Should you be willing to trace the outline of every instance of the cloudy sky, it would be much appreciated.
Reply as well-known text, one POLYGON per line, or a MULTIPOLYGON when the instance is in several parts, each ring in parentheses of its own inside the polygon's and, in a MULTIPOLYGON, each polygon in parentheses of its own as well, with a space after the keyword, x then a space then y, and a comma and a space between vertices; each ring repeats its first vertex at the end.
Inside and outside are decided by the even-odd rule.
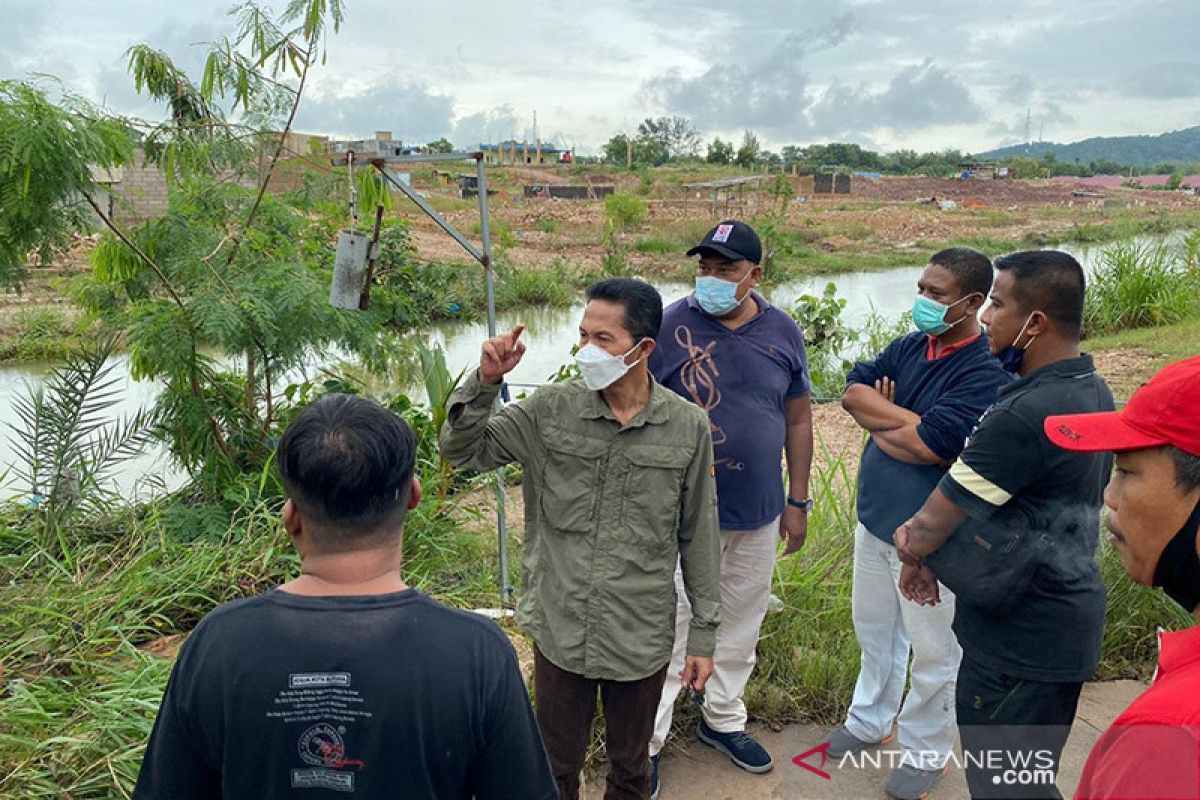
MULTIPOLYGON (((880 150, 957 148, 979 151, 1024 140, 1028 111, 1033 137, 1066 142, 1090 136, 1161 132, 1200 124, 1199 0, 959 0, 602 0, 515 4, 488 0, 347 0, 347 22, 329 44, 327 63, 314 74, 296 126, 304 132, 359 135, 386 128, 407 141, 424 142, 445 134, 461 146, 529 133, 536 110, 542 137, 590 153, 616 131, 631 130, 647 115, 678 114, 691 118, 704 134, 736 138, 749 127, 771 146, 847 140, 880 150)), ((135 94, 121 54, 133 43, 150 42, 198 76, 205 43, 233 32, 227 1, 5 0, 5 25, 0 34, 0 78, 50 72, 78 92, 119 112, 147 116, 162 113, 135 94)))

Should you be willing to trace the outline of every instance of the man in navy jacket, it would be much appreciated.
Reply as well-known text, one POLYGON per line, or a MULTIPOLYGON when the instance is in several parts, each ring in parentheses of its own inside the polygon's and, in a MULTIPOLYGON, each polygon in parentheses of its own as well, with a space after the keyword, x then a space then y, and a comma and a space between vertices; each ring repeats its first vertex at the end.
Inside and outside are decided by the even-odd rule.
POLYGON ((922 606, 905 599, 897 588, 902 565, 892 539, 894 531, 917 511, 960 452, 972 428, 1011 378, 992 355, 976 316, 992 288, 993 270, 987 256, 964 247, 935 253, 919 280, 912 318, 918 330, 894 340, 874 361, 858 363, 849 374, 842 405, 870 435, 862 456, 859 474, 853 588, 853 619, 862 654, 854 696, 845 723, 827 737, 831 757, 856 752, 889 739, 898 712, 898 736, 905 755, 889 776, 885 789, 891 797, 922 798, 940 778, 955 741, 955 680, 962 652, 952 630, 955 598, 943 588, 941 605, 922 606), (913 655, 911 688, 902 705, 910 651, 913 655))

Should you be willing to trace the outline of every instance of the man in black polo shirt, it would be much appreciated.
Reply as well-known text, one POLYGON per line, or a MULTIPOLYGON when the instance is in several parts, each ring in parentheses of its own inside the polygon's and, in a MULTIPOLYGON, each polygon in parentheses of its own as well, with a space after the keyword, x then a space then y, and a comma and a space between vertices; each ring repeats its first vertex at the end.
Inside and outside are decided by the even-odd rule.
POLYGON ((1055 447, 1042 432, 1046 416, 1113 410, 1112 394, 1080 347, 1085 281, 1082 269, 1071 256, 1056 251, 1031 251, 1000 258, 990 306, 983 315, 995 354, 1021 379, 1001 389, 997 403, 985 413, 960 457, 915 516, 896 531, 896 545, 905 563, 900 580, 903 593, 917 602, 937 603, 937 579, 953 591, 957 599, 954 628, 964 652, 957 680, 956 709, 969 788, 973 798, 1060 797, 1051 780, 1074 718, 1082 682, 1091 677, 1100 657, 1106 594, 1094 560, 1103 490, 1112 468, 1109 454, 1072 453, 1055 447))

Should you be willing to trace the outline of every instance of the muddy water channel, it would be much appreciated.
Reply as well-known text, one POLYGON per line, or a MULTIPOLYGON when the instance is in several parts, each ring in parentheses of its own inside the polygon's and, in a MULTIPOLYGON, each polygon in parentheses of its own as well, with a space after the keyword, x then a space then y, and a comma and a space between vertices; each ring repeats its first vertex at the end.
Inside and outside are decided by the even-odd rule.
MULTIPOLYGON (((786 308, 803 294, 820 295, 827 283, 833 282, 847 303, 843 317, 848 327, 856 327, 874 312, 892 320, 911 307, 917 279, 925 265, 916 265, 885 270, 811 276, 782 284, 767 291, 768 300, 786 308)), ((569 308, 535 307, 501 313, 497 319, 498 329, 504 331, 519 323, 527 326, 523 339, 529 348, 523 361, 509 377, 516 391, 545 382, 559 367, 569 361, 584 303, 580 302, 569 308)), ((0 368, 0 477, 10 468, 14 457, 12 440, 15 435, 10 426, 18 423, 12 401, 43 381, 53 365, 29 364, 0 368)), ((448 367, 454 374, 477 363, 480 343, 486 335, 485 323, 450 322, 409 335, 444 348, 448 367)), ((163 452, 154 450, 121 465, 113 476, 125 496, 141 496, 179 485, 184 477, 172 468, 163 452)), ((159 388, 154 382, 138 382, 130 379, 126 356, 113 358, 122 380, 120 402, 111 410, 114 417, 130 414, 154 401, 159 388)), ((692 287, 682 283, 662 283, 657 285, 667 304, 686 295, 692 287)), ((418 373, 412 379, 387 390, 404 393, 418 400, 424 399, 424 390, 418 373)), ((1100 247, 1082 248, 1062 247, 1076 256, 1089 271, 1100 247)), ((18 494, 23 488, 14 484, 11 472, 0 484, 0 498, 18 494)), ((312 375, 332 361, 314 361, 306 372, 312 375)))

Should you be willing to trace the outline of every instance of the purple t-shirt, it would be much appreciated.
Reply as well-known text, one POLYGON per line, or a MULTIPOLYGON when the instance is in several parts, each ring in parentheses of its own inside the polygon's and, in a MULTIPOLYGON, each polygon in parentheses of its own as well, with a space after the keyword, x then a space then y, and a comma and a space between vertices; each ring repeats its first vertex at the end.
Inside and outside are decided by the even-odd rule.
POLYGON ((736 330, 730 330, 701 310, 692 294, 665 308, 662 327, 649 366, 657 381, 706 410, 711 424, 721 529, 729 530, 753 530, 768 524, 782 513, 784 502, 781 459, 786 437, 786 401, 811 391, 802 332, 792 318, 754 292, 760 313, 736 330))

